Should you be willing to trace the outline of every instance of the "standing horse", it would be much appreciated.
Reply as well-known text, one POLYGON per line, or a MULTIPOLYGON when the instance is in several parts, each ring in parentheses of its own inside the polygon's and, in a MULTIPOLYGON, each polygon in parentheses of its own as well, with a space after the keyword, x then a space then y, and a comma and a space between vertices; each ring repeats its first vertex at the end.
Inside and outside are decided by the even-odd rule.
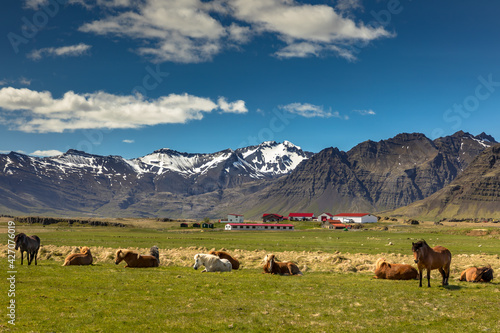
POLYGON ((424 267, 427 271, 428 287, 430 287, 430 272, 434 269, 438 269, 442 276, 442 286, 448 285, 448 281, 450 273, 451 256, 451 252, 447 249, 441 246, 437 246, 432 248, 423 240, 412 244, 412 248, 415 264, 416 262, 419 272, 420 280, 419 287, 422 287, 422 274, 424 267))
POLYGON ((23 265, 23 256, 26 250, 27 254, 28 265, 30 265, 33 259, 35 259, 35 265, 37 265, 37 257, 38 251, 40 247, 40 238, 35 235, 31 236, 27 236, 27 235, 23 233, 19 233, 19 234, 15 236, 14 240, 15 244, 15 250, 20 249, 21 255, 21 265, 23 265))

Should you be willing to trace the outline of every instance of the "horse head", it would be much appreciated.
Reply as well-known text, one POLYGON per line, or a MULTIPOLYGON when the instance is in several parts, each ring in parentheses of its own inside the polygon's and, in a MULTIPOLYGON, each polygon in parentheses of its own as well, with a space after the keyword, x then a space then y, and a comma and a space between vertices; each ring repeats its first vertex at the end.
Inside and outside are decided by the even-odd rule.
POLYGON ((412 242, 412 250, 414 257, 414 262, 418 264, 419 261, 423 251, 424 245, 424 244, 426 245, 428 244, 424 241, 419 241, 415 243, 412 242))
POLYGON ((15 250, 19 250, 18 249, 24 242, 26 235, 24 233, 20 233, 16 235, 14 239, 15 245, 15 250))
POLYGON ((275 260, 275 255, 273 254, 268 254, 264 259, 264 261, 269 268, 268 268, 270 273, 271 272, 273 271, 273 267, 275 260))
POLYGON ((196 254, 194 257, 195 263, 193 267, 196 271, 201 264, 202 266, 202 263, 200 263, 200 256, 201 258, 200 254, 196 254))
POLYGON ((116 264, 118 265, 123 259, 123 252, 122 250, 118 250, 116 253, 115 265, 116 264))
POLYGON ((86 246, 85 246, 81 248, 81 253, 84 254, 90 254, 90 249, 86 246))

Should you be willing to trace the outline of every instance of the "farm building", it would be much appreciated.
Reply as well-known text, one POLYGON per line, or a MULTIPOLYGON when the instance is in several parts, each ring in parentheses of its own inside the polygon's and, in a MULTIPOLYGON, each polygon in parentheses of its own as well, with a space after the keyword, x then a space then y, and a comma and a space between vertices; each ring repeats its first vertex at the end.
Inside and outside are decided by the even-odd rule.
POLYGON ((228 214, 227 219, 228 220, 222 220, 219 222, 224 223, 243 223, 244 219, 244 216, 239 214, 228 214))
POLYGON ((225 225, 225 230, 280 230, 294 230, 294 225, 290 224, 265 224, 237 223, 229 223, 225 225))
POLYGON ((285 217, 279 214, 263 214, 263 218, 262 218, 264 223, 269 222, 279 222, 283 220, 284 218, 285 217))
POLYGON ((200 223, 193 223, 192 227, 193 225, 193 228, 200 228, 201 224, 200 226, 200 223))
POLYGON ((320 214, 317 218, 316 220, 319 222, 327 221, 328 220, 333 218, 333 215, 329 213, 323 212, 325 213, 320 214))
POLYGON ((206 222, 202 224, 202 228, 214 228, 214 224, 209 222, 206 222))
POLYGON ((181 223, 180 226, 181 227, 187 228, 188 226, 188 224, 186 223, 181 223))
POLYGON ((333 218, 339 220, 343 223, 375 223, 378 221, 377 217, 368 213, 343 213, 339 214, 336 214, 333 218))
POLYGON ((314 213, 289 213, 288 220, 291 221, 310 221, 314 219, 314 213))
POLYGON ((349 225, 344 224, 339 220, 333 220, 329 219, 327 220, 322 222, 321 226, 322 228, 333 229, 349 229, 352 227, 349 225))

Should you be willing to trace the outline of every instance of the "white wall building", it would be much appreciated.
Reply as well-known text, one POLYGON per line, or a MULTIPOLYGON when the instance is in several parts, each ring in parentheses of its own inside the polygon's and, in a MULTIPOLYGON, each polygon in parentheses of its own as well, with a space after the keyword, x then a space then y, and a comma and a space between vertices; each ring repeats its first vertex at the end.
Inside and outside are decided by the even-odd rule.
POLYGON ((223 222, 236 223, 243 223, 244 221, 244 217, 243 215, 235 214, 229 214, 227 218, 227 221, 223 221, 223 222))
POLYGON ((377 217, 368 213, 343 213, 339 214, 336 214, 333 218, 339 220, 343 223, 375 223, 378 221, 377 217))

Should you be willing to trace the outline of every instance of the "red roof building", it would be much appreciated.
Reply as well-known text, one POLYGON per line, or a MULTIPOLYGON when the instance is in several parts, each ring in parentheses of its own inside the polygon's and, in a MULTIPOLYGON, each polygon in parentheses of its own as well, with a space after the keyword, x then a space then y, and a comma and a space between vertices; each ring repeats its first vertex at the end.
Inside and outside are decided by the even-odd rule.
POLYGON ((293 221, 291 220, 300 221, 309 221, 314 219, 314 213, 289 213, 288 220, 293 221))

